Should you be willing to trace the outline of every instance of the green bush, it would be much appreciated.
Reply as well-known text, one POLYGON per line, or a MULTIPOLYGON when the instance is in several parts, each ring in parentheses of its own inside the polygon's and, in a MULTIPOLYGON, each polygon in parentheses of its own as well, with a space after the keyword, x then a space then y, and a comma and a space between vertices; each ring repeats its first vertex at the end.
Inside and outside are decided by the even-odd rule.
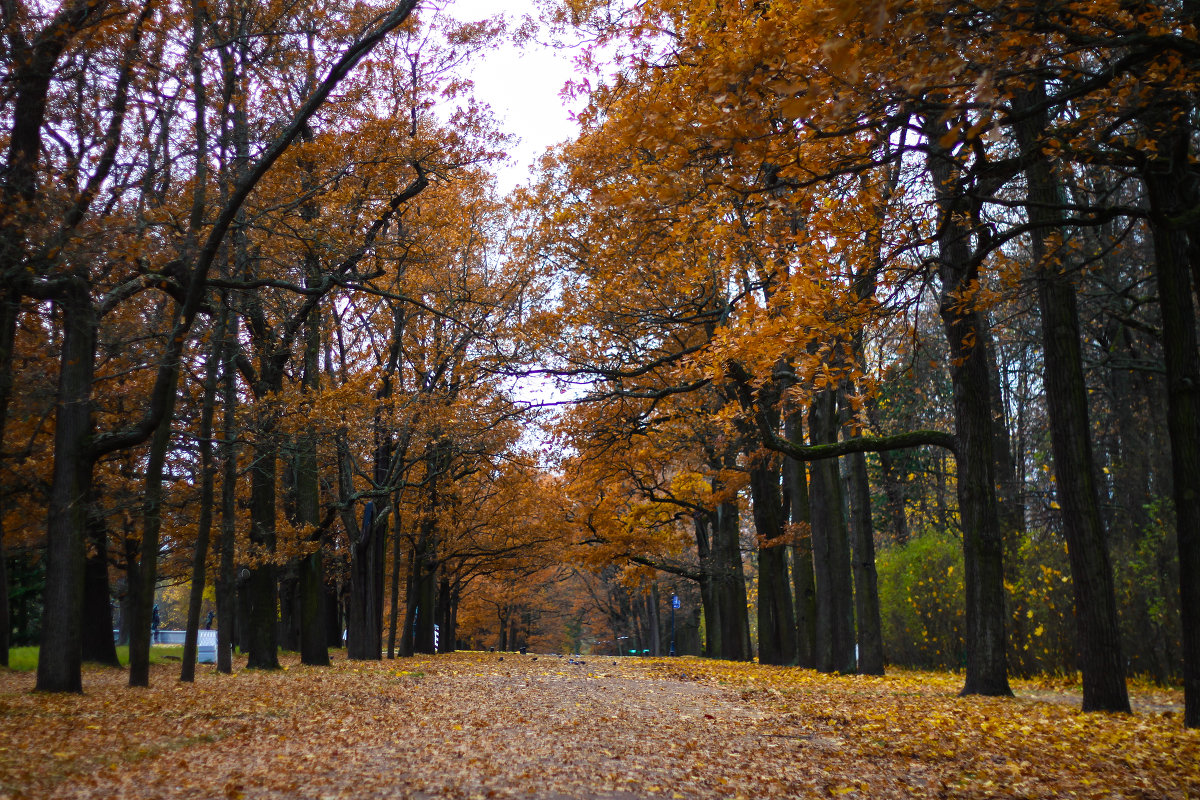
POLYGON ((964 592, 961 541, 950 533, 930 531, 914 537, 904 544, 885 547, 877 555, 877 565, 885 655, 892 664, 921 668, 956 669, 964 664, 963 627, 964 592))

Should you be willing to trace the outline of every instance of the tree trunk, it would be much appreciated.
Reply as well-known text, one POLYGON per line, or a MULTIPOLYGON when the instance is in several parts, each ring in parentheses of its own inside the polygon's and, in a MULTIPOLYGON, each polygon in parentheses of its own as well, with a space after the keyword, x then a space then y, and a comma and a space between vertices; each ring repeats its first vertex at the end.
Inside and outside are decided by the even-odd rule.
MULTIPOLYGON (((226 351, 222 367, 222 440, 220 450, 223 472, 221 502, 221 529, 219 547, 219 571, 216 582, 217 626, 217 668, 219 673, 232 674, 232 654, 237 616, 237 581, 235 572, 237 503, 236 494, 238 475, 235 414, 237 402, 236 373, 231 348, 226 351)), ((237 317, 229 313, 229 341, 237 341, 239 323, 237 317)), ((228 306, 228 299, 223 297, 223 305, 228 306)))
POLYGON ((253 461, 249 471, 251 480, 250 512, 251 516, 250 540, 253 563, 244 588, 248 605, 246 618, 248 626, 243 633, 248 669, 279 669, 277 650, 277 589, 276 570, 273 561, 276 540, 275 536, 277 449, 269 410, 260 410, 259 415, 253 461))
POLYGON ((846 484, 849 504, 852 552, 852 569, 854 581, 855 615, 857 626, 858 656, 858 670, 859 674, 884 675, 884 658, 877 575, 875 562, 874 531, 871 516, 871 502, 865 454, 855 453, 843 457, 846 467, 846 484))
POLYGON ((714 564, 713 589, 716 603, 719 607, 720 625, 720 651, 716 657, 728 660, 747 661, 752 658, 745 580, 741 556, 739 514, 738 504, 735 498, 718 504, 715 516, 714 535, 714 564))
MULTIPOLYGON (((405 611, 404 620, 399 637, 399 656, 404 657, 413 656, 415 614, 416 590, 416 571, 418 569, 415 544, 410 550, 408 568, 406 572, 405 591, 405 611)), ((503 630, 503 620, 500 626, 503 630)))
MULTIPOLYGON (((1036 266, 1038 298, 1041 313, 1045 396, 1049 417, 1057 487, 1073 585, 1083 688, 1083 711, 1130 712, 1111 567, 1106 546, 1094 470, 1086 386, 1083 372, 1076 293, 1064 262, 1066 253, 1055 251, 1065 232, 1057 207, 1063 199, 1050 161, 1039 157, 1025 169, 1028 196, 1027 211, 1032 224, 1032 255, 1036 266)), ((1014 127, 1022 152, 1040 148, 1047 121, 1045 112, 1033 113, 1014 127)), ((1044 90, 1017 94, 1013 110, 1029 110, 1044 101, 1044 90)))
POLYGON ((693 524, 700 567, 699 586, 706 633, 704 648, 704 655, 710 658, 718 658, 721 651, 721 633, 720 608, 714 589, 714 577, 718 572, 712 544, 715 524, 715 513, 706 510, 693 513, 693 524))
POLYGON ((437 580, 438 569, 436 561, 436 548, 433 543, 436 523, 429 518, 422 522, 423 529, 414 557, 415 561, 412 605, 414 610, 413 615, 413 653, 431 654, 435 652, 434 641, 434 624, 436 620, 437 580))
MULTIPOLYGON (((17 323, 20 311, 19 298, 13 289, 0 289, 0 453, 5 452, 5 439, 6 423, 13 380, 12 361, 17 323)), ((11 622, 6 552, 4 542, 4 516, 7 503, 7 488, 0 485, 0 666, 7 667, 9 663, 9 649, 11 645, 11 622)))
POLYGON ((1177 222, 1194 208, 1181 193, 1189 178, 1189 133, 1184 127, 1168 128, 1156 119, 1148 121, 1153 131, 1159 125, 1167 132, 1156 131, 1157 149, 1142 171, 1151 209, 1150 224, 1154 242, 1154 270, 1162 319, 1162 338, 1165 360, 1168 402, 1167 421, 1170 434, 1179 563, 1185 705, 1184 723, 1187 728, 1200 728, 1200 374, 1192 281, 1189 266, 1189 236, 1196 239, 1195 223, 1187 230, 1177 222))
POLYGON ((283 565, 277 568, 278 582, 277 590, 278 606, 277 644, 280 649, 285 651, 298 652, 300 648, 300 558, 291 558, 283 565))
MULTIPOLYGON (((812 476, 810 493, 813 566, 816 591, 816 669, 822 672, 854 673, 856 669, 852 566, 849 537, 843 512, 843 502, 837 459, 830 458, 809 463, 812 476)), ((827 388, 815 396, 809 418, 809 436, 811 444, 827 444, 837 441, 836 391, 827 388)))
POLYGON ((444 573, 438 580, 438 592, 437 615, 439 630, 437 640, 436 651, 440 653, 449 653, 454 651, 454 642, 452 637, 453 621, 452 617, 454 612, 452 598, 451 581, 444 573))
POLYGON ((940 311, 948 344, 957 440, 957 491, 964 549, 966 678, 962 693, 1010 696, 1006 662, 1005 605, 1003 578, 1003 540, 996 497, 994 444, 987 356, 983 343, 984 327, 980 312, 966 296, 979 279, 978 267, 971 258, 968 201, 959 186, 959 168, 951 153, 940 145, 948 124, 930 114, 923 122, 929 149, 927 165, 935 190, 938 209, 938 265, 941 282, 940 311))
MULTIPOLYGON (((806 668, 816 668, 816 592, 813 564, 811 513, 806 464, 789 457, 784 459, 783 472, 785 508, 793 529, 792 546, 792 578, 796 612, 797 665, 806 668)), ((795 418, 789 422, 786 437, 793 442, 801 435, 798 415, 791 415, 795 418)))
POLYGON ((54 464, 47 520, 46 572, 36 689, 40 691, 81 692, 81 636, 85 559, 84 537, 91 486, 93 461, 89 446, 93 430, 90 398, 96 339, 96 321, 87 288, 77 286, 55 304, 62 316, 63 334, 55 418, 54 464))
POLYGON ((758 590, 759 663, 783 665, 793 663, 795 659, 795 620, 787 568, 787 543, 784 536, 784 521, 780 491, 780 470, 757 459, 750 468, 750 485, 754 519, 758 540, 759 569, 758 590))
MULTIPOLYGON (((315 531, 320 519, 320 492, 316 438, 303 434, 297 441, 296 476, 297 520, 301 526, 312 526, 314 533, 307 537, 309 549, 298 563, 298 616, 301 663, 314 666, 330 666, 325 620, 325 594, 324 561, 321 535, 315 531)), ((306 394, 316 394, 320 388, 321 309, 319 304, 311 309, 305 321, 303 372, 303 387, 306 394)), ((320 264, 316 254, 310 249, 305 256, 306 282, 311 288, 319 279, 320 264)), ((302 217, 313 222, 319 215, 319 207, 315 201, 303 205, 302 217)), ((315 75, 309 75, 310 84, 315 82, 315 75)), ((305 179, 307 184, 310 176, 306 170, 305 179)))
MULTIPOLYGON (((391 659, 395 657, 399 619, 400 587, 402 555, 402 538, 400 534, 400 520, 397 512, 396 523, 392 541, 392 562, 390 594, 390 609, 388 631, 387 658, 391 659)), ((399 508, 398 497, 394 502, 395 508, 399 508)))
POLYGON ((660 613, 660 596, 657 581, 651 584, 650 591, 646 597, 647 609, 647 617, 649 632, 649 647, 652 656, 657 657, 662 655, 661 641, 662 637, 660 613))
POLYGON ((88 551, 85 566, 85 578, 82 637, 82 660, 117 667, 121 666, 116 650, 112 627, 112 605, 108 569, 108 532, 104 518, 93 509, 89 515, 87 527, 87 543, 88 551))
POLYGON ((365 508, 362 524, 358 538, 352 545, 351 564, 350 610, 348 622, 347 658, 362 660, 380 660, 382 656, 380 616, 376 606, 377 558, 377 542, 381 537, 381 522, 378 518, 374 504, 370 501, 365 508))
POLYGON ((144 484, 143 524, 138 563, 138 579, 131 582, 131 636, 129 650, 129 687, 147 687, 149 683, 149 655, 152 619, 157 583, 157 564, 162 523, 163 473, 170 445, 179 370, 174 369, 167 388, 168 397, 163 415, 151 438, 144 484))
POLYGON ((220 371, 228 349, 225 330, 228 320, 228 308, 223 307, 214 332, 210 355, 207 360, 198 440, 201 476, 201 494, 196 542, 194 548, 188 610, 180 680, 186 682, 194 681, 197 653, 197 642, 206 576, 206 568, 212 524, 215 489, 214 484, 215 470, 213 462, 213 439, 215 404, 220 371))

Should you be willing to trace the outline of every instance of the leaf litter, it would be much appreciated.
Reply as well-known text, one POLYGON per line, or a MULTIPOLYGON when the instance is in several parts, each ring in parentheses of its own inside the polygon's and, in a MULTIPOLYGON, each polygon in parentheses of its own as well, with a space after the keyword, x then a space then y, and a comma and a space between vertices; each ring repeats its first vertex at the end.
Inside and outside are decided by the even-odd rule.
MULTIPOLYGON (((1182 730, 1178 713, 1090 714, 1045 698, 1054 686, 1017 682, 1017 699, 957 697, 960 676, 896 670, 885 677, 829 676, 806 670, 694 659, 563 658, 473 653, 376 662, 336 661, 331 669, 305 667, 285 655, 281 671, 199 672, 195 684, 180 684, 169 664, 154 668, 151 689, 128 690, 124 671, 88 667, 84 695, 34 694, 31 673, 0 672, 0 798, 433 798, 543 798, 964 797, 1186 798, 1200 796, 1200 732, 1182 730)), ((1150 708, 1172 705, 1178 698, 1156 688, 1150 708)))

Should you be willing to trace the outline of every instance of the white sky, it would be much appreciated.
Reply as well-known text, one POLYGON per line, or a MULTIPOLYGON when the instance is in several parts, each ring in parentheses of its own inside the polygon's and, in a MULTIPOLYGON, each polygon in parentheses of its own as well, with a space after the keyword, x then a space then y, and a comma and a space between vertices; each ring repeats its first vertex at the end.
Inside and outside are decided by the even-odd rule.
MULTIPOLYGON (((570 117, 571 108, 560 96, 563 86, 574 73, 571 53, 531 43, 520 49, 507 42, 499 48, 484 55, 472 71, 476 97, 491 106, 503 130, 520 138, 509 151, 511 163, 499 169, 499 190, 504 193, 527 181, 529 168, 548 147, 574 136, 577 127, 570 117)), ((502 4, 489 0, 450 0, 445 7, 448 13, 459 20, 474 21, 503 12, 509 19, 511 28, 516 28, 525 14, 537 16, 532 0, 511 0, 502 4)), ((578 111, 581 103, 576 101, 573 108, 578 111)))

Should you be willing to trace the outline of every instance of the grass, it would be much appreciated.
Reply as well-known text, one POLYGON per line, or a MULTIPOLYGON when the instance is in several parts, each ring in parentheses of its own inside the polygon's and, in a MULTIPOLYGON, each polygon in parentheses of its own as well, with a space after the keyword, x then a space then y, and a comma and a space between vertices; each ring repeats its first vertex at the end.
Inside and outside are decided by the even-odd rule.
MULTIPOLYGON (((21 672, 36 670, 37 666, 39 648, 36 646, 9 648, 9 670, 21 672)), ((150 652, 150 663, 155 664, 169 662, 180 662, 182 658, 183 645, 152 645, 150 652)), ((117 654, 122 666, 127 666, 129 661, 128 646, 117 646, 117 654)))

